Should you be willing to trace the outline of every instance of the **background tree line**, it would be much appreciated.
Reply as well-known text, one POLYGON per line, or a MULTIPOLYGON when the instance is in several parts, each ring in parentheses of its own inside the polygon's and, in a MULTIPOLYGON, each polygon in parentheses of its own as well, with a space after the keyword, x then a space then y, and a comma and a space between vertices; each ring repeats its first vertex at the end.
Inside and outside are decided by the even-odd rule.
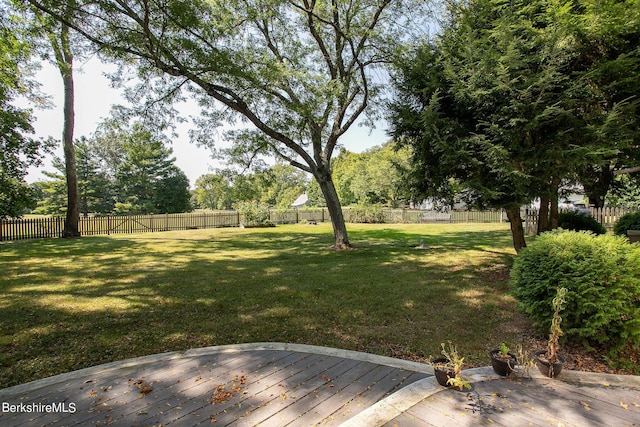
MULTIPOLYGON (((309 194, 309 206, 324 206, 324 200, 318 187, 307 174, 283 162, 246 170, 228 168, 200 176, 195 183, 194 189, 189 192, 189 183, 183 172, 176 166, 166 143, 154 138, 152 133, 137 125, 125 131, 112 129, 99 132, 90 138, 81 138, 75 141, 80 210, 81 214, 130 214, 187 212, 193 209, 207 209, 218 210, 233 209, 241 202, 255 201, 273 208, 288 208, 302 194, 309 194)), ((406 206, 409 202, 410 191, 403 176, 409 169, 409 149, 397 150, 390 141, 383 146, 373 148, 361 153, 353 153, 343 149, 333 162, 333 167, 338 194, 345 205, 360 204, 379 204, 391 207, 406 206)), ((53 164, 55 171, 43 172, 47 179, 32 184, 34 193, 38 195, 38 205, 32 212, 37 214, 60 215, 66 212, 66 184, 63 159, 55 158, 53 164)))
MULTIPOLYGON (((118 126, 110 126, 107 122, 101 131, 97 132, 90 138, 81 138, 75 141, 76 169, 78 184, 79 206, 81 214, 127 214, 176 213, 191 211, 189 187, 189 182, 185 174, 175 164, 175 159, 163 136, 138 124, 125 128, 118 126)), ((33 212, 40 214, 66 214, 67 181, 65 177, 65 162, 56 157, 53 162, 56 171, 43 173, 50 179, 32 184, 40 198, 33 212)))
MULTIPOLYGON (((196 180, 193 200, 195 207, 213 209, 232 209, 237 202, 256 201, 271 207, 287 208, 302 194, 307 194, 310 206, 327 206, 317 183, 310 179, 309 175, 292 166, 282 163, 271 166, 264 165, 256 170, 241 173, 233 169, 227 169, 202 176, 196 180)), ((405 149, 397 150, 394 143, 390 142, 382 146, 372 148, 361 153, 355 153, 342 149, 339 154, 332 162, 332 169, 337 193, 344 205, 361 204, 381 204, 391 207, 408 205, 410 191, 403 176, 409 169, 410 151, 405 149)))

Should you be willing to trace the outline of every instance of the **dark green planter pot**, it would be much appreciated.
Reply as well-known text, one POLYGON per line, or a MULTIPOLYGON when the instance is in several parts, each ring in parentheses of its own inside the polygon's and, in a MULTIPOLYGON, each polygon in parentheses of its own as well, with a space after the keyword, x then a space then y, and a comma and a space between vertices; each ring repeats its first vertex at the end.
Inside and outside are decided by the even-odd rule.
POLYGON ((507 353, 508 358, 503 358, 501 354, 500 350, 493 350, 488 353, 490 358, 493 368, 496 373, 501 376, 506 376, 510 375, 517 363, 517 359, 515 355, 511 353, 507 353))
MULTIPOLYGON (((439 384, 444 387, 452 387, 448 384, 448 380, 454 376, 454 373, 452 369, 448 369, 436 368, 434 365, 434 374, 438 383, 439 384)), ((435 365, 439 363, 447 363, 448 359, 443 357, 432 360, 432 364, 435 365)))
POLYGON ((551 378, 555 378, 559 376, 566 361, 561 355, 557 355, 557 361, 553 365, 548 362, 543 356, 547 355, 546 354, 546 350, 543 350, 534 352, 534 358, 537 366, 542 375, 551 378))

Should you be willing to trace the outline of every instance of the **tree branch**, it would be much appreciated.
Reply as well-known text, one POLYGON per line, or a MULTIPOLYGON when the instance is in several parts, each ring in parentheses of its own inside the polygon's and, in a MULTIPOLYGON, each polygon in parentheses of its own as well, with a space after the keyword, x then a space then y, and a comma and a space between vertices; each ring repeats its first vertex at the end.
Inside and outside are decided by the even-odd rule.
POLYGON ((638 167, 634 167, 626 168, 614 171, 613 174, 616 175, 632 174, 633 173, 640 172, 640 166, 636 166, 638 167))

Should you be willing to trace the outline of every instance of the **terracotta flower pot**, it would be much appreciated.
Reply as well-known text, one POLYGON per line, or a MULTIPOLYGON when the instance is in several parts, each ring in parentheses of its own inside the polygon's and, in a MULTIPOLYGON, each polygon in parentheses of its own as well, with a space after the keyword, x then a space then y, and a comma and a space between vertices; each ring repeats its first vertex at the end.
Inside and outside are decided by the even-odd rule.
POLYGON ((556 378, 561 372, 564 365, 567 361, 561 356, 557 354, 557 360, 554 364, 550 364, 546 357, 547 350, 541 350, 534 353, 534 358, 537 366, 542 375, 551 378, 556 378))

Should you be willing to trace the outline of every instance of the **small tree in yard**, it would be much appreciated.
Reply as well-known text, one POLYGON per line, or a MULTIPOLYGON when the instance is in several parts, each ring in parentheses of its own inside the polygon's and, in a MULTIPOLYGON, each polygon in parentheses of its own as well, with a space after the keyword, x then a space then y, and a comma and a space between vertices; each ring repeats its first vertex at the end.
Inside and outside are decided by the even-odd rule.
POLYGON ((253 126, 226 134, 234 144, 233 151, 251 158, 260 153, 274 154, 312 175, 319 184, 332 220, 336 248, 350 247, 340 202, 332 180, 331 160, 339 140, 370 107, 383 87, 382 80, 372 78, 375 70, 390 59, 390 52, 404 40, 412 40, 411 20, 426 17, 423 1, 397 0, 334 0, 330 2, 313 0, 266 0, 186 1, 99 0, 88 2, 49 0, 28 0, 30 4, 69 24, 100 48, 102 53, 124 64, 136 64, 141 78, 145 79, 144 93, 156 94, 156 99, 168 100, 180 98, 180 89, 185 88, 198 98, 205 111, 202 121, 202 142, 210 143, 212 129, 224 121, 234 122, 239 118, 253 126), (73 10, 69 20, 66 13, 70 5, 73 10))

